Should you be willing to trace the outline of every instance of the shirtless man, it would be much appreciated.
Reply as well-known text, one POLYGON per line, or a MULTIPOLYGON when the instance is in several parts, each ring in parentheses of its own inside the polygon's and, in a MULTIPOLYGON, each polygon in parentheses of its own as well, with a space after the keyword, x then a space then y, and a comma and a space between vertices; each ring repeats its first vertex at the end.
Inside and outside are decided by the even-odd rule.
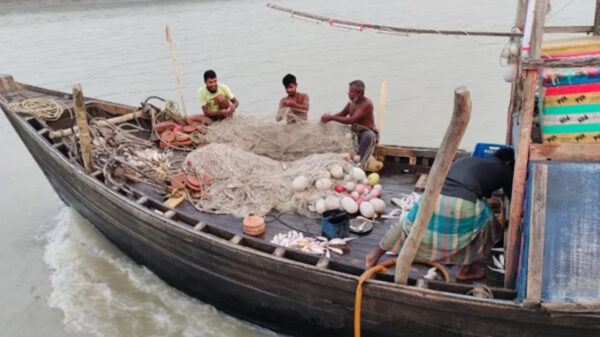
POLYGON ((229 87, 218 82, 216 73, 212 70, 207 70, 204 74, 204 79, 205 85, 198 90, 198 95, 204 114, 214 120, 218 120, 233 116, 233 114, 240 103, 234 96, 229 87))
POLYGON ((330 121, 336 121, 345 124, 351 124, 354 132, 358 135, 359 143, 359 149, 358 153, 361 158, 361 162, 365 163, 372 150, 377 139, 377 130, 375 129, 372 100, 364 96, 365 84, 360 80, 356 80, 349 83, 349 89, 348 96, 350 101, 341 112, 334 114, 324 114, 321 118, 321 122, 326 123, 330 121))
POLYGON ((282 82, 288 96, 281 99, 279 104, 279 108, 276 119, 278 122, 286 115, 288 124, 296 122, 298 120, 307 120, 307 115, 309 107, 309 96, 303 93, 297 92, 297 86, 296 77, 291 74, 286 74, 283 79, 282 82))

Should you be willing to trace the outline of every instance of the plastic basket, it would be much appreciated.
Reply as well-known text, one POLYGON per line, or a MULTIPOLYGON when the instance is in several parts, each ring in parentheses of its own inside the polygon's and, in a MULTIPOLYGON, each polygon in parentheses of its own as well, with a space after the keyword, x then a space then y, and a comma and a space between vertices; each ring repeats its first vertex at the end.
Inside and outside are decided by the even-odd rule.
POLYGON ((471 156, 485 158, 492 158, 497 150, 504 148, 511 148, 511 146, 507 145, 500 144, 482 143, 477 143, 471 155, 471 156))

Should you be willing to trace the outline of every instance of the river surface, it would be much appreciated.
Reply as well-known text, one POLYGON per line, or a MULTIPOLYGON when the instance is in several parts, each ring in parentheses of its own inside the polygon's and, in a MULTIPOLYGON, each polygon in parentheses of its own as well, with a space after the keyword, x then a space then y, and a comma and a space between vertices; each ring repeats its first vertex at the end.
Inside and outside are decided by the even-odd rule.
MULTIPOLYGON (((187 108, 192 114, 201 110, 195 94, 205 69, 215 69, 221 82, 228 84, 241 103, 240 110, 263 117, 273 116, 278 101, 284 94, 280 79, 289 71, 297 76, 300 90, 311 96, 310 119, 317 119, 324 111, 337 112, 346 104, 347 83, 358 78, 366 81, 366 95, 378 102, 381 81, 389 82, 382 143, 438 146, 451 114, 454 87, 465 84, 471 91, 473 104, 472 119, 460 147, 470 150, 476 142, 504 142, 509 85, 502 80, 499 54, 508 39, 503 38, 397 35, 342 29, 291 18, 290 15, 265 8, 266 1, 243 0, 221 1, 52 1, 44 3, 0 0, 0 73, 11 73, 17 81, 68 92, 79 82, 87 96, 136 105, 150 95, 179 99, 169 48, 165 40, 165 23, 171 25, 187 108)), ((272 336, 277 334, 231 317, 173 289, 145 269, 136 265, 104 239, 87 221, 64 205, 57 197, 3 114, 0 118, 0 209, 1 213, 0 258, 0 336, 109 336, 272 336)), ((334 0, 330 1, 276 1, 280 5, 337 18, 407 27, 493 31, 509 31, 514 21, 516 1, 478 0, 372 0, 334 0)), ((548 25, 590 25, 593 21, 594 0, 553 1, 548 25)))

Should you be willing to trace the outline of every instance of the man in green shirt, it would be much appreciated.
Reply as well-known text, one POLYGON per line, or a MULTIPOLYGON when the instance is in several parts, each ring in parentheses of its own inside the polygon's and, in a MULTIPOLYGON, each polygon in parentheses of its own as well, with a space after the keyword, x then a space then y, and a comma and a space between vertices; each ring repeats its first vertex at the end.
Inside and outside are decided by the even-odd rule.
POLYGON ((234 96, 229 87, 218 82, 216 73, 212 70, 207 70, 204 74, 204 79, 205 85, 198 90, 198 95, 204 114, 214 120, 218 120, 233 116, 233 114, 240 103, 234 96))

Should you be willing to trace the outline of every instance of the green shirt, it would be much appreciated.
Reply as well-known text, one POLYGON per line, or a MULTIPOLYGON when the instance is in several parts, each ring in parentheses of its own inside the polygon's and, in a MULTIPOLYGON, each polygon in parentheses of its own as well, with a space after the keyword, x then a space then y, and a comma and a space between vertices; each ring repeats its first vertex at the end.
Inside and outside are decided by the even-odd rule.
POLYGON ((219 95, 223 95, 229 100, 235 98, 229 87, 223 84, 218 83, 216 92, 213 93, 208 90, 206 86, 201 87, 198 91, 198 95, 201 106, 207 106, 208 110, 212 112, 218 112, 219 110, 218 104, 216 102, 216 97, 219 95))

